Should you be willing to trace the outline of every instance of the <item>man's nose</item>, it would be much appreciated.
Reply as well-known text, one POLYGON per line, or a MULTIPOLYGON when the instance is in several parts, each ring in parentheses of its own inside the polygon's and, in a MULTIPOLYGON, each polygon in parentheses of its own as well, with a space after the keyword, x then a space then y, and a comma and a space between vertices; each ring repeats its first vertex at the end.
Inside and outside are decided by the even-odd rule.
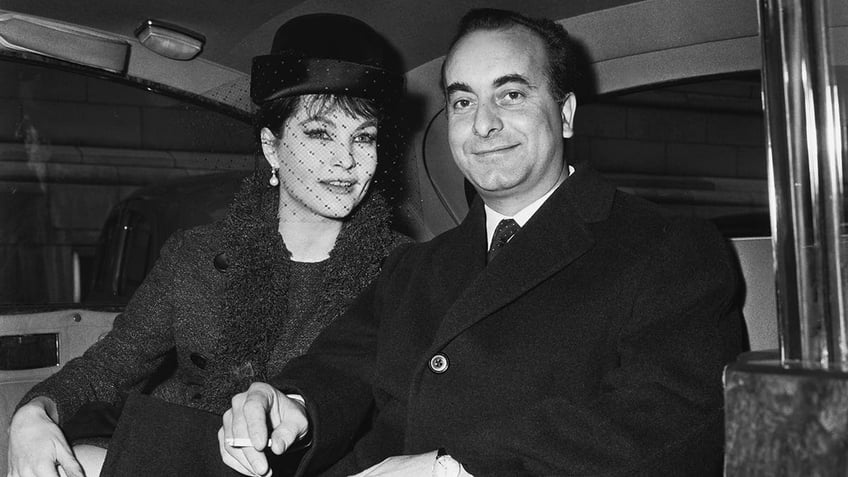
POLYGON ((490 136, 493 133, 502 129, 503 125, 495 107, 485 103, 481 103, 475 112, 473 127, 473 133, 478 136, 486 138, 490 136))

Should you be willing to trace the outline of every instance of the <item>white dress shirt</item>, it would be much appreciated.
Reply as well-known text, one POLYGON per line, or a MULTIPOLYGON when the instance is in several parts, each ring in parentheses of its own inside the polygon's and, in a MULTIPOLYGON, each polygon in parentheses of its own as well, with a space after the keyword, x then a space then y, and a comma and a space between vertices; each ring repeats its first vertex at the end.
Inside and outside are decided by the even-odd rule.
POLYGON ((511 217, 505 216, 493 210, 487 205, 484 206, 486 218, 487 246, 487 251, 491 246, 492 239, 496 228, 502 219, 514 219, 522 228, 527 222, 564 181, 569 176, 574 172, 574 168, 570 164, 568 167, 568 175, 562 178, 546 193, 538 199, 525 207, 511 217))

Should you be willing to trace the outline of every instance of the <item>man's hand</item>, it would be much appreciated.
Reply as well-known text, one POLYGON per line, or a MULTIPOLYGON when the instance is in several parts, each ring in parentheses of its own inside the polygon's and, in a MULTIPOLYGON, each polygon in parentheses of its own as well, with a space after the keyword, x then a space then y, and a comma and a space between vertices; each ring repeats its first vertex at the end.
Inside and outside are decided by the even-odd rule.
POLYGON ((76 459, 61 430, 55 422, 56 413, 54 401, 44 398, 37 398, 21 407, 14 415, 9 428, 8 477, 55 477, 59 475, 57 465, 61 467, 68 477, 84 477, 83 471, 76 459))
POLYGON ((267 476, 271 473, 264 451, 268 445, 275 454, 280 455, 308 431, 308 422, 305 408, 302 402, 288 397, 277 389, 266 383, 253 383, 246 392, 235 395, 232 399, 232 406, 223 416, 223 427, 218 431, 219 448, 224 463, 240 473, 251 476, 267 476))

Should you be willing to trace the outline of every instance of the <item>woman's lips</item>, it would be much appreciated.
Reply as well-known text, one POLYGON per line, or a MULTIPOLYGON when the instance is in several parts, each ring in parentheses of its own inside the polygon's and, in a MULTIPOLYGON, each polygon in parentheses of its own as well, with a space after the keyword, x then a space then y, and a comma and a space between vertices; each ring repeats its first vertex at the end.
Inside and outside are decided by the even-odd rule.
POLYGON ((329 180, 321 180, 320 182, 324 187, 333 192, 346 194, 353 191, 357 181, 353 180, 335 179, 329 180))

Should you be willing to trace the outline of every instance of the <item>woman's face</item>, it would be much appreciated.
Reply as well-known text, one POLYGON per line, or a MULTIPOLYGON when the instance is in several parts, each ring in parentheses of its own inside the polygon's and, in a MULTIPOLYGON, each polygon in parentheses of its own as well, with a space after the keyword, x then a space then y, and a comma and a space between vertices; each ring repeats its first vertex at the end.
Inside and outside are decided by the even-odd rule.
POLYGON ((279 168, 280 206, 280 220, 315 221, 345 219, 362 200, 367 192, 376 169, 377 159, 376 143, 377 125, 376 120, 348 114, 335 105, 322 108, 310 106, 310 101, 302 99, 294 112, 284 123, 281 137, 276 137, 267 127, 261 130, 263 153, 272 167, 279 168))

